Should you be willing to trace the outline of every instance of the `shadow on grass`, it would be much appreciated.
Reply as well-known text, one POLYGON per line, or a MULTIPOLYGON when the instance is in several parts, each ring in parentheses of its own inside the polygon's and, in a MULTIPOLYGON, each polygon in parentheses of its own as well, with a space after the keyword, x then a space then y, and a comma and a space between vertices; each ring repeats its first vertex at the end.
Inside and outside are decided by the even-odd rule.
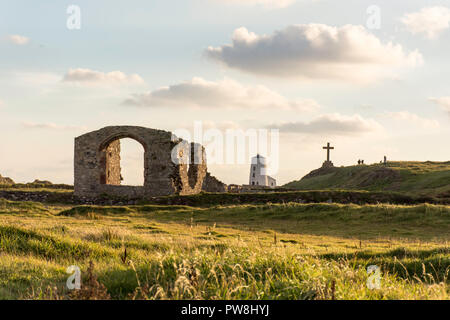
POLYGON ((354 265, 360 265, 366 267, 370 265, 377 265, 385 272, 396 274, 400 277, 405 279, 409 279, 431 283, 445 282, 449 284, 450 258, 450 247, 440 247, 435 249, 425 250, 412 250, 404 248, 398 248, 382 253, 375 253, 368 251, 362 251, 349 254, 335 253, 330 253, 318 255, 319 258, 324 259, 337 261, 342 259, 347 261, 354 265))

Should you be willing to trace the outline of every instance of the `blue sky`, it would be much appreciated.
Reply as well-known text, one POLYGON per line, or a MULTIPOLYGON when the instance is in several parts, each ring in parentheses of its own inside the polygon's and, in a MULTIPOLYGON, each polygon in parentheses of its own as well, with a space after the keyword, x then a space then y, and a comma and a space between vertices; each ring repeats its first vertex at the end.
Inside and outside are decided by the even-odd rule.
MULTIPOLYGON (((47 179, 57 182, 73 183, 73 137, 109 125, 131 124, 170 130, 192 127, 193 121, 201 120, 211 127, 280 128, 280 168, 275 176, 281 184, 298 178, 321 165, 324 157, 321 146, 329 140, 337 147, 332 155, 335 165, 351 165, 362 157, 367 163, 378 162, 385 154, 392 160, 449 160, 450 114, 448 54, 450 50, 450 1, 361 1, 293 0, 284 2, 267 0, 89 1, 19 1, 0 2, 0 126, 3 138, 0 142, 0 173, 19 181, 47 179), (81 11, 81 29, 69 30, 66 26, 68 5, 78 5, 81 11), (374 4, 380 9, 380 29, 367 29, 367 8, 374 4), (316 33, 320 36, 312 40, 307 37, 316 33)), ((127 182, 136 185, 141 175, 141 148, 136 142, 124 141, 123 163, 127 182)), ((227 183, 246 183, 249 168, 244 165, 210 165, 211 172, 227 183)))

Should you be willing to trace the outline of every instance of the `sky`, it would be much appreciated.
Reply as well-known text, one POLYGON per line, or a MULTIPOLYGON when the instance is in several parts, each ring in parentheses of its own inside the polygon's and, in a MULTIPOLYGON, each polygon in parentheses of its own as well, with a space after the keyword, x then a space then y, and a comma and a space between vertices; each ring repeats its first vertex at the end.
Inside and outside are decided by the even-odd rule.
MULTIPOLYGON (((386 0, 211 0, 91 1, 85 0, 1 1, 0 5, 0 174, 22 183, 44 178, 55 183, 73 183, 73 150, 75 137, 111 125, 135 125, 177 132, 189 130, 192 140, 203 143, 207 147, 209 171, 226 183, 248 184, 249 163, 223 163, 213 161, 215 144, 204 135, 200 141, 194 137, 193 129, 199 122, 205 130, 224 133, 228 130, 279 130, 277 147, 266 151, 273 175, 280 185, 299 178, 321 166, 327 155, 323 147, 329 141, 335 148, 330 154, 335 166, 355 165, 360 158, 367 163, 377 163, 386 155, 388 160, 431 161, 450 161, 450 62, 450 1, 386 0)), ((143 149, 135 140, 123 139, 121 156, 124 184, 139 185, 143 178, 143 149)), ((247 149, 246 160, 254 155, 247 149)))

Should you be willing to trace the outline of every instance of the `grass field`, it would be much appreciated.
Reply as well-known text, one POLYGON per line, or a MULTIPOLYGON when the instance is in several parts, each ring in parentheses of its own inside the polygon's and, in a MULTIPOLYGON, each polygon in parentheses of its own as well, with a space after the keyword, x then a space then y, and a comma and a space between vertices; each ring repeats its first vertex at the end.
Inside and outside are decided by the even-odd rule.
POLYGON ((450 206, 424 204, 412 206, 376 205, 350 205, 326 203, 304 204, 293 203, 214 206, 200 207, 170 205, 92 206, 46 205, 39 203, 0 200, 0 299, 91 299, 100 298, 123 299, 449 299, 450 241, 450 206), (69 291, 66 287, 66 268, 74 264, 81 269, 82 290, 69 291), (366 284, 368 277, 366 269, 370 264, 381 267, 381 285, 379 289, 369 289, 366 284))
POLYGON ((316 190, 337 189, 399 192, 411 195, 428 196, 450 199, 450 162, 417 162, 407 161, 397 162, 393 161, 387 163, 387 166, 379 164, 344 167, 337 167, 320 172, 316 175, 288 183, 283 187, 300 190, 316 190))

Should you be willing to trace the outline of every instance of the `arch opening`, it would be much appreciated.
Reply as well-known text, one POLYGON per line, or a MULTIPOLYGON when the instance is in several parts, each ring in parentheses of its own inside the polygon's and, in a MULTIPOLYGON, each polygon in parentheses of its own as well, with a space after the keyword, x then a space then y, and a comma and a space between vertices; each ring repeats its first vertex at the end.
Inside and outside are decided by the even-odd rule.
POLYGON ((144 186, 146 170, 145 155, 146 151, 144 145, 140 142, 132 137, 123 137, 119 136, 111 139, 100 147, 100 161, 101 165, 100 184, 122 186, 144 186))

